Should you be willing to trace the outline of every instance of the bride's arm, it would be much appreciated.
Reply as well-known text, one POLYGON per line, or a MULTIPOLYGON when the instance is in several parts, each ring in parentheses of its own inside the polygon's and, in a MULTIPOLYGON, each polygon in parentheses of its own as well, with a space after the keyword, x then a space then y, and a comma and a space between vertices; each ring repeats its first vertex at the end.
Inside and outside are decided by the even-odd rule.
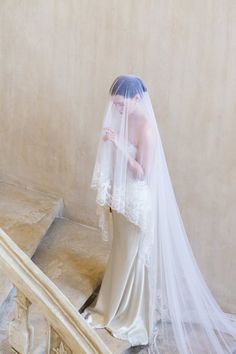
POLYGON ((120 146, 117 141, 115 132, 108 128, 108 133, 104 136, 104 140, 111 140, 114 144, 117 149, 124 154, 127 159, 128 163, 128 167, 136 178, 140 179, 144 179, 147 175, 150 167, 150 163, 152 144, 152 132, 147 124, 143 128, 139 141, 137 149, 137 160, 134 159, 123 146, 120 146))
POLYGON ((141 136, 138 143, 136 160, 134 160, 131 156, 131 159, 128 158, 128 163, 131 170, 136 178, 143 179, 147 176, 150 168, 152 147, 152 131, 151 131, 149 126, 146 125, 142 131, 141 136))
POLYGON ((144 169, 140 163, 131 156, 128 152, 129 151, 125 151, 121 148, 117 148, 126 156, 128 163, 128 167, 136 178, 143 179, 144 177, 144 169))

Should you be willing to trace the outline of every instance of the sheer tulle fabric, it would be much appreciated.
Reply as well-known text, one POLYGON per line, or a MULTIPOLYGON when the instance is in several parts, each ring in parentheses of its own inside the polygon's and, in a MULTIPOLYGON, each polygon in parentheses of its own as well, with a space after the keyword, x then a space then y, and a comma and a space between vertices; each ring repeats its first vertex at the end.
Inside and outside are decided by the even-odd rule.
POLYGON ((148 92, 140 79, 131 75, 125 75, 115 80, 111 88, 102 128, 91 185, 97 192, 97 209, 103 239, 107 241, 112 240, 112 225, 109 211, 110 207, 123 215, 131 222, 138 226, 142 233, 141 250, 139 254, 148 269, 149 303, 149 353, 209 354, 236 353, 236 316, 230 315, 223 312, 216 302, 207 285, 198 267, 188 240, 171 182, 156 119, 148 92), (136 162, 131 160, 131 145, 137 149, 136 162), (103 139, 107 132, 113 134, 113 140, 103 139))

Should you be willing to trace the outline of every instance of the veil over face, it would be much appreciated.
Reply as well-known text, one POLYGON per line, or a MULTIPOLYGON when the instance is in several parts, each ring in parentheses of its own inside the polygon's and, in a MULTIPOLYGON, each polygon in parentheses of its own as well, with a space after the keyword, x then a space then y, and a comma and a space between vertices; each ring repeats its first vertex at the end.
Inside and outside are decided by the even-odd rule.
POLYGON ((210 354, 236 353, 236 317, 225 313, 219 307, 211 293, 197 265, 185 230, 170 178, 156 119, 150 98, 147 89, 141 79, 133 75, 122 75, 115 79, 110 90, 101 131, 91 185, 97 192, 96 200, 97 204, 97 211, 103 239, 110 242, 113 238, 111 219, 109 211, 110 207, 123 215, 131 222, 136 225, 140 233, 140 244, 138 256, 148 270, 148 284, 150 297, 147 301, 149 314, 149 353, 210 354))

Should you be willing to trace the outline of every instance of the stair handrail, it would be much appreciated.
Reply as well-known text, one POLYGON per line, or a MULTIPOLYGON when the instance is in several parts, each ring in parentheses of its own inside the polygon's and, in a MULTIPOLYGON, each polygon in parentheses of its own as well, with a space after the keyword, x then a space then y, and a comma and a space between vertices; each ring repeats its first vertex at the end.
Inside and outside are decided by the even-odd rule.
POLYGON ((92 353, 111 354, 111 352, 93 328, 87 323, 83 317, 64 294, 31 259, 28 255, 23 252, 18 246, 7 234, 1 227, 0 229, 0 265, 1 269, 15 286, 28 298, 30 302, 36 304, 44 316, 51 325, 65 342, 73 353, 92 353))

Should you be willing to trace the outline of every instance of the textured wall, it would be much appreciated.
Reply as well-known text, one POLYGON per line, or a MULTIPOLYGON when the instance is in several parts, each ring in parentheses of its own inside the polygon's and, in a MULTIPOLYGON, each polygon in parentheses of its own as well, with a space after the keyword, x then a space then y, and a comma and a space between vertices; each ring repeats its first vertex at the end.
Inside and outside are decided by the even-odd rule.
POLYGON ((82 222, 95 225, 95 193, 90 190, 90 182, 107 93, 112 80, 120 73, 133 73, 141 76, 149 89, 157 118, 171 177, 187 232, 200 267, 211 289, 219 302, 225 309, 236 313, 236 241, 235 237, 236 223, 235 213, 236 201, 235 191, 236 187, 236 118, 235 92, 236 88, 236 0, 141 0, 137 1, 99 0, 33 0, 1 0, 0 7, 0 92, 1 96, 0 115, 0 171, 2 179, 21 183, 30 187, 56 194, 64 198, 66 215, 82 222))

